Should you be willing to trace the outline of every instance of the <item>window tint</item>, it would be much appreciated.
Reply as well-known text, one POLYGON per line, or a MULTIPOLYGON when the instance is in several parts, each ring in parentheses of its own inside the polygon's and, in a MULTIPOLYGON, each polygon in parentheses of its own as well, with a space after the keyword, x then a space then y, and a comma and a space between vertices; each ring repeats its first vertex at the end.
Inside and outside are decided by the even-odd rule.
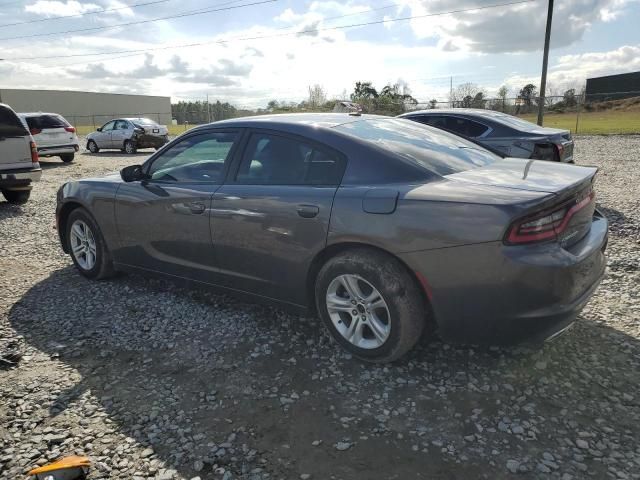
POLYGON ((30 129, 62 128, 70 126, 70 125, 63 117, 56 115, 41 115, 37 116, 26 117, 27 124, 30 129))
POLYGON ((445 128, 453 132, 469 137, 476 137, 481 135, 487 131, 488 127, 474 121, 462 118, 450 116, 446 118, 446 124, 445 128))
POLYGON ((225 163, 229 157, 229 153, 237 136, 236 132, 211 132, 192 136, 185 139, 171 147, 155 159, 151 165, 148 173, 153 180, 175 182, 221 182, 225 163))
POLYGON ((101 131, 110 131, 114 129, 115 121, 110 121, 112 122, 109 122, 103 126, 101 131))
POLYGON ((252 134, 236 177, 236 182, 242 184, 275 185, 338 185, 344 172, 345 162, 343 158, 336 154, 331 154, 295 139, 267 134, 252 134))
POLYGON ((369 142, 386 150, 390 156, 395 155, 399 156, 405 161, 437 174, 446 175, 468 170, 489 164, 501 158, 473 143, 444 131, 430 128, 413 121, 401 119, 369 119, 346 123, 333 128, 337 130, 369 142))
POLYGON ((0 106, 0 137, 20 136, 24 136, 29 134, 24 125, 15 113, 10 109, 1 105, 0 106))

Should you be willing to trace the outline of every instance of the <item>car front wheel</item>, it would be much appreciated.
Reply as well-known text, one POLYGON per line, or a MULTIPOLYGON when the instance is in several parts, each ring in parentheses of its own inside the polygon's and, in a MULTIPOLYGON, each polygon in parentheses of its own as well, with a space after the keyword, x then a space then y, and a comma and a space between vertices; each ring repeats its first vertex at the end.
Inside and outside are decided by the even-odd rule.
POLYGON ((60 159, 65 163, 69 163, 73 161, 74 159, 74 154, 72 153, 68 154, 62 154, 60 155, 60 159))
POLYGON ((110 255, 100 231, 96 223, 86 210, 79 208, 71 212, 67 221, 66 238, 68 250, 72 259, 74 264, 81 274, 88 278, 95 279, 101 279, 111 277, 114 273, 113 266, 110 255))
POLYGON ((356 249, 331 258, 321 269, 318 275, 315 289, 317 309, 324 323, 338 343, 357 357, 370 362, 388 362, 400 358, 416 344, 426 324, 427 316, 424 299, 415 281, 402 264, 395 259, 375 250, 356 249))
POLYGON ((95 141, 91 140, 87 143, 87 149, 92 153, 98 153, 99 151, 100 150, 95 141))

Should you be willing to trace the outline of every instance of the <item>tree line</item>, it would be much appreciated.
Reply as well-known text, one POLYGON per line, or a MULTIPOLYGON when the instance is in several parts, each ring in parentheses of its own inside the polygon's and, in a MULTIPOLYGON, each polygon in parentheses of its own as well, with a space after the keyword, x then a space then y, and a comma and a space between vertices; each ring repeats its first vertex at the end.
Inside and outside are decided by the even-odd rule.
MULTIPOLYGON (((283 101, 275 99, 269 100, 265 107, 252 110, 239 108, 227 102, 181 101, 172 105, 172 115, 178 124, 199 124, 242 116, 269 113, 323 112, 335 111, 341 101, 349 100, 363 112, 394 116, 415 109, 420 105, 424 105, 428 108, 436 108, 443 103, 454 108, 475 108, 496 110, 508 113, 521 114, 532 112, 540 101, 536 85, 528 84, 515 92, 515 97, 510 97, 510 89, 504 85, 498 89, 497 97, 489 98, 485 89, 473 83, 463 83, 451 90, 448 103, 433 99, 425 103, 420 103, 412 94, 408 84, 401 82, 386 85, 379 90, 371 82, 357 81, 350 95, 344 92, 343 98, 329 99, 323 87, 318 84, 308 87, 308 97, 300 102, 283 101)), ((545 99, 545 108, 559 112, 576 107, 578 100, 578 95, 575 88, 570 88, 559 94, 553 87, 549 87, 549 92, 545 99)))

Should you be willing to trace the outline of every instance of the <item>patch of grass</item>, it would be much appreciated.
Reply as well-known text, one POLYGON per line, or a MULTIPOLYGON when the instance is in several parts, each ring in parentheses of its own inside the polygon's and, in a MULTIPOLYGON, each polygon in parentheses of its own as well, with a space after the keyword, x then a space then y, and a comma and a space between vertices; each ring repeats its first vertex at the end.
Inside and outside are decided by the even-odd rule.
MULTIPOLYGON (((588 134, 619 134, 640 133, 640 112, 626 111, 612 111, 586 112, 582 111, 579 116, 577 133, 585 135, 588 134)), ((544 117, 544 126, 569 130, 575 134, 576 132, 576 121, 577 115, 574 111, 569 113, 546 113, 544 117)), ((532 114, 522 116, 524 119, 535 123, 538 115, 532 114)))

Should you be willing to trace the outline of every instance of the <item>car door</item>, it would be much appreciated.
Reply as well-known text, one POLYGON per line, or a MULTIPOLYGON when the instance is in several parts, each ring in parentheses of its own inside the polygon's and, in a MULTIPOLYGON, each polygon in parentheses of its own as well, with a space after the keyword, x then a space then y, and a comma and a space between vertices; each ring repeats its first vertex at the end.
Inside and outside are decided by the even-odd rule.
POLYGON ((346 166, 346 158, 341 154, 309 140, 276 132, 254 130, 249 133, 244 151, 229 180, 214 194, 212 210, 212 236, 214 244, 216 265, 220 270, 225 286, 300 305, 306 303, 306 274, 312 259, 325 246, 333 200, 346 166))
POLYGON ((111 134, 111 144, 112 148, 124 148, 124 142, 132 137, 133 133, 133 125, 126 120, 116 120, 114 128, 111 134))
POLYGON ((113 148, 111 137, 113 129, 115 125, 115 120, 112 120, 101 127, 100 131, 95 132, 92 137, 94 141, 95 141, 99 148, 113 148))
POLYGON ((188 134, 178 142, 154 156, 142 167, 147 179, 122 184, 117 191, 115 213, 119 239, 119 245, 114 254, 114 260, 118 263, 205 282, 215 283, 210 225, 211 195, 220 187, 229 165, 239 130, 218 130, 188 134))

